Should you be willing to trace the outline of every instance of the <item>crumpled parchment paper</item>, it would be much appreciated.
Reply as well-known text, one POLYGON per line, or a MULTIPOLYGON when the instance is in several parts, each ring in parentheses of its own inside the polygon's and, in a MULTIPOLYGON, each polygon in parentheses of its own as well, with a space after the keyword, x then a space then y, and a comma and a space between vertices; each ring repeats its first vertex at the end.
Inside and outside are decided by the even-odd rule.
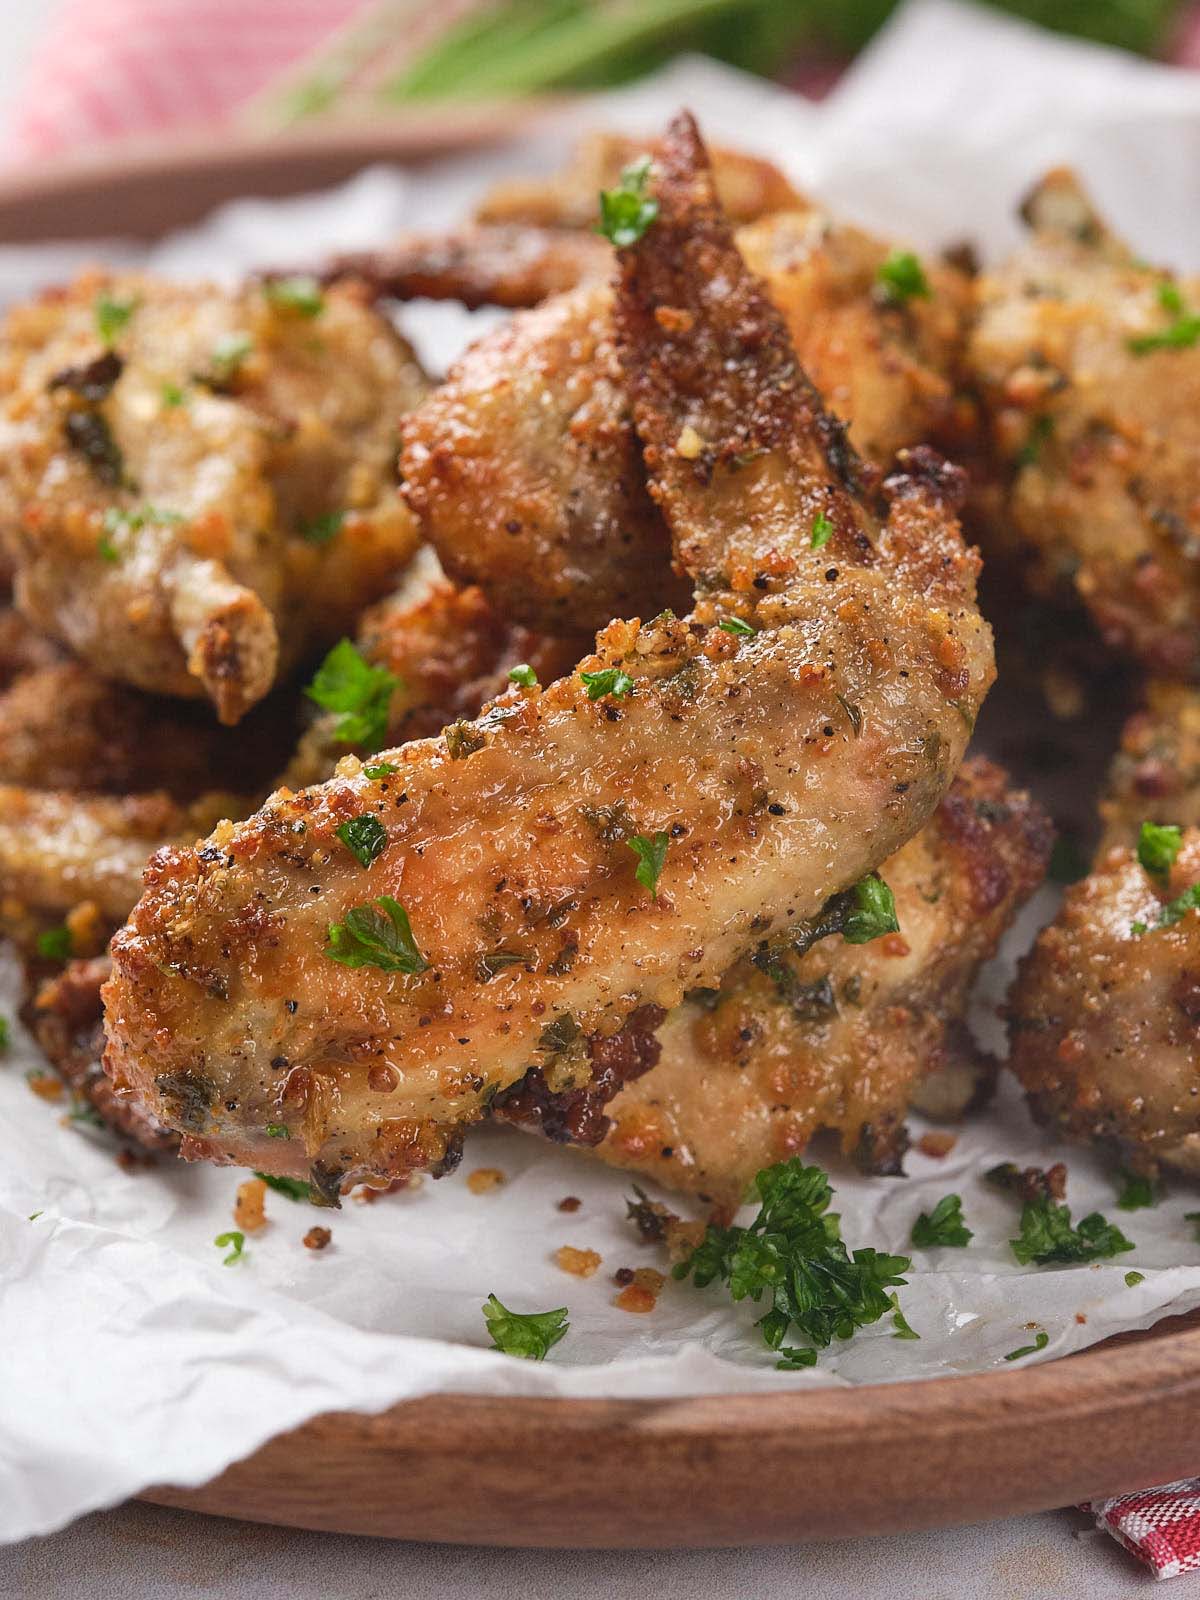
MULTIPOLYGON (((32 1095, 23 1078, 37 1058, 19 1029, 0 1065, 4 1150, 0 1171, 0 1538, 22 1539, 158 1483, 198 1485, 276 1433, 330 1408, 380 1409, 429 1391, 576 1396, 663 1396, 896 1380, 998 1368, 1037 1323, 1050 1336, 1043 1360, 1200 1304, 1200 1243, 1182 1213, 1198 1203, 1179 1189, 1154 1210, 1117 1213, 1112 1179, 1086 1151, 1055 1149, 1032 1126, 1012 1086, 942 1161, 910 1153, 907 1180, 863 1180, 827 1156, 847 1241, 908 1253, 911 1221, 948 1191, 960 1192, 974 1239, 969 1249, 918 1251, 901 1304, 920 1341, 895 1341, 890 1318, 823 1355, 816 1370, 781 1375, 753 1330, 754 1307, 733 1307, 719 1290, 669 1283, 652 1315, 632 1316, 614 1307, 613 1269, 661 1263, 623 1220, 628 1178, 513 1132, 473 1136, 459 1174, 367 1206, 349 1202, 333 1217, 268 1194, 269 1228, 248 1238, 243 1260, 227 1268, 213 1237, 229 1228, 238 1172, 161 1161, 152 1172, 121 1172, 107 1143, 32 1095), (1138 1246, 1110 1262, 1071 1269, 1019 1269, 1008 1247, 1018 1208, 976 1176, 1001 1159, 1042 1164, 1067 1155, 1074 1215, 1101 1208, 1138 1246), (568 1305, 572 1331, 540 1365, 491 1350, 479 1308, 490 1291, 518 1311, 568 1305), (551 1257, 565 1243, 600 1251, 604 1267, 589 1281, 562 1274, 551 1257), (500 1167, 508 1181, 485 1194, 471 1194, 464 1180, 479 1166, 500 1167), (333 1245, 317 1254, 299 1242, 314 1221, 332 1225, 333 1245), (570 1216, 556 1209, 568 1193, 584 1203, 570 1216)), ((1013 205, 1047 165, 1077 164, 1109 213, 1147 256, 1198 266, 1197 175, 1200 171, 1200 79, 1034 32, 1001 16, 937 0, 910 5, 821 108, 711 63, 683 60, 653 81, 602 98, 573 119, 653 131, 681 103, 694 108, 710 137, 762 151, 841 212, 925 248, 971 236, 992 254, 1014 241, 1013 205)), ((398 228, 452 222, 497 174, 553 167, 561 157, 563 131, 549 128, 513 146, 412 176, 376 168, 333 193, 282 202, 242 201, 149 252, 153 267, 183 275, 223 276, 384 241, 398 228)), ((127 244, 0 249, 0 294, 7 298, 64 275, 84 259, 139 260, 127 244)), ((436 369, 493 314, 413 306, 403 322, 436 369)), ((1043 891, 984 978, 976 1017, 990 1033, 1013 960, 1054 906, 1043 891)), ((0 1009, 11 1018, 17 1003, 15 973, 0 965, 0 1009)))

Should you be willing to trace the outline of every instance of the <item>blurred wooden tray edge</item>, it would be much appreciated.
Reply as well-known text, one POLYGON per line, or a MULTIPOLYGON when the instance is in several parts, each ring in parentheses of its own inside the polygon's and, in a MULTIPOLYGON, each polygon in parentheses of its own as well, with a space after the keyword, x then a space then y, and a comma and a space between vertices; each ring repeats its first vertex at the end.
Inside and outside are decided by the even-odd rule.
POLYGON ((998 1373, 861 1388, 655 1401, 527 1399, 440 1395, 402 1404, 375 1417, 332 1412, 277 1438, 200 1489, 152 1488, 143 1499, 210 1514, 325 1531, 471 1544, 583 1548, 716 1547, 883 1534, 1039 1511, 1140 1488, 1196 1473, 1200 1449, 1200 1312, 1056 1362, 998 1373))

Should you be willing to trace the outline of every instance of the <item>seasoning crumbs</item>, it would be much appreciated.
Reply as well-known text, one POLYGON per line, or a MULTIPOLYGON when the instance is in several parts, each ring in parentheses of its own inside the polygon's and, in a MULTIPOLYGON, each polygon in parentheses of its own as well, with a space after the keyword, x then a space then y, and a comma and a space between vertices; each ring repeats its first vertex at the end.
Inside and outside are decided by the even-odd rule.
POLYGON ((579 1211, 582 1206, 582 1202, 580 1198, 575 1196, 567 1196, 558 1202, 557 1208, 560 1212, 567 1213, 574 1213, 579 1211))
POLYGON ((935 1159, 942 1159, 950 1153, 958 1142, 958 1136, 945 1130, 935 1130, 924 1133, 916 1142, 916 1147, 922 1154, 935 1159))
POLYGON ((324 1250, 330 1243, 332 1239, 332 1233, 329 1228, 321 1226, 314 1226, 307 1231, 303 1237, 303 1244, 308 1250, 319 1251, 324 1250))
POLYGON ((253 1178, 238 1185, 232 1219, 238 1229, 247 1233, 258 1231, 266 1224, 265 1201, 267 1186, 263 1179, 253 1178))
POLYGON ((592 1277, 603 1263, 599 1253, 590 1249, 579 1249, 569 1245, 564 1245, 555 1252, 554 1260, 560 1269, 570 1274, 584 1278, 592 1277))
POLYGON ((505 1181, 505 1175, 500 1169, 492 1168, 479 1168, 469 1174, 466 1180, 467 1187, 472 1194, 482 1194, 503 1185, 505 1181))

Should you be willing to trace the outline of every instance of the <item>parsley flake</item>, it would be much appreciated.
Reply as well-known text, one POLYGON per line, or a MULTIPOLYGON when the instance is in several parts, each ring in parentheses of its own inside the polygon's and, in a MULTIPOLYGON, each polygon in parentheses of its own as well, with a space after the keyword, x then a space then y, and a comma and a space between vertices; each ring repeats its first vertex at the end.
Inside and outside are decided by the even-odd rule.
POLYGON ((1187 311, 1178 287, 1172 282, 1162 282, 1157 289, 1160 306, 1174 319, 1163 329, 1157 332, 1129 338, 1126 344, 1133 354, 1142 355, 1164 349, 1192 348, 1200 338, 1200 314, 1187 311))
POLYGON ((782 1347, 779 1352, 780 1358, 776 1364, 776 1369, 781 1371, 798 1370, 815 1366, 818 1358, 818 1351, 814 1348, 792 1347, 782 1347))
POLYGON ((253 350, 253 342, 247 333, 232 332, 223 336, 213 345, 210 355, 211 372, 208 381, 218 387, 227 384, 234 378, 253 350))
POLYGON ((1040 459, 1043 448, 1054 432, 1055 420, 1051 414, 1042 413, 1032 420, 1026 440, 1017 453, 1016 464, 1021 467, 1035 465, 1040 459))
POLYGON ((653 898, 657 899, 657 885, 666 857, 669 840, 666 831, 660 831, 650 836, 635 834, 625 841, 627 847, 638 856, 638 864, 635 875, 637 882, 649 891, 653 898))
POLYGON ((300 537, 306 542, 314 545, 321 546, 329 543, 340 533, 345 522, 346 512, 337 509, 301 523, 298 530, 300 537))
POLYGON ((526 663, 521 663, 510 669, 507 675, 508 681, 521 687, 530 688, 538 686, 538 679, 533 667, 526 663))
MULTIPOLYGON (((311 1184, 303 1180, 256 1171, 253 1175, 266 1184, 270 1189, 283 1195, 293 1202, 312 1199, 313 1192, 311 1184)), ((285 1129, 284 1136, 288 1136, 285 1129)))
POLYGON ((230 1231, 217 1235, 213 1244, 219 1249, 228 1249, 230 1253, 223 1260, 224 1265, 231 1266, 243 1258, 245 1242, 245 1234, 240 1231, 230 1231))
POLYGON ((897 1294, 893 1293, 890 1298, 893 1307, 892 1322, 895 1330, 892 1335, 893 1339, 908 1340, 920 1340, 921 1336, 911 1327, 899 1306, 897 1294))
POLYGON ((343 742, 377 748, 385 738, 392 695, 401 685, 401 680, 384 667, 370 665, 349 639, 343 639, 329 651, 305 693, 324 709, 340 713, 334 735, 343 742))
POLYGON ((387 845, 386 830, 374 815, 368 813, 355 817, 340 825, 334 832, 363 868, 368 868, 379 856, 387 845))
MULTIPOLYGON (((1177 897, 1162 908, 1157 922, 1152 925, 1155 931, 1173 926, 1189 912, 1200 908, 1200 883, 1194 883, 1177 897)), ((1151 930, 1152 926, 1140 921, 1136 921, 1130 924, 1130 934, 1135 937, 1141 937, 1151 930)))
POLYGON ((279 279, 269 280, 264 284, 264 295, 275 309, 312 319, 318 317, 325 309, 325 301, 320 284, 316 278, 310 275, 296 275, 279 279))
POLYGON ((840 931, 848 944, 863 944, 890 933, 899 931, 893 892, 878 874, 873 873, 866 876, 852 887, 853 904, 840 931))
POLYGON ((823 511, 817 513, 813 521, 811 531, 810 548, 814 550, 820 549, 826 545, 832 536, 834 530, 832 522, 823 511))
MULTIPOLYGON (((865 1248, 850 1253, 841 1239, 839 1219, 827 1212, 833 1193, 823 1171, 794 1158, 759 1172, 755 1184, 762 1208, 749 1227, 711 1225, 693 1253, 673 1269, 675 1279, 691 1278, 700 1289, 717 1279, 726 1284, 734 1301, 768 1299, 768 1308, 756 1324, 769 1348, 778 1351, 792 1326, 817 1349, 827 1347, 835 1338, 844 1339, 893 1310, 892 1288, 904 1286, 910 1259, 865 1248)), ((788 1348, 784 1356, 789 1367, 812 1362, 788 1348)))
POLYGON ((639 241, 659 214, 659 202, 645 193, 652 165, 650 155, 644 155, 622 171, 618 188, 600 191, 600 221, 596 230, 618 249, 626 248, 639 241))
POLYGON ((106 534, 102 534, 99 538, 97 544, 97 553, 101 559, 111 564, 119 562, 119 554, 117 549, 106 534))
POLYGON ((185 397, 185 393, 182 387, 172 382, 164 382, 161 387, 160 394, 162 404, 168 408, 176 408, 183 404, 185 397))
POLYGON ((925 1248, 946 1247, 965 1247, 974 1235, 965 1225, 962 1214, 962 1204, 960 1195, 951 1193, 944 1196, 935 1206, 931 1213, 921 1212, 911 1228, 911 1241, 914 1246, 925 1248))
POLYGON ((106 346, 111 346, 117 336, 126 326, 140 302, 137 296, 118 298, 102 292, 96 299, 93 307, 96 326, 100 338, 106 346))
POLYGON ((1145 1275, 1139 1271, 1131 1270, 1125 1274, 1124 1280, 1127 1287, 1133 1287, 1140 1283, 1145 1281, 1145 1275))
POLYGON ((38 954, 47 959, 65 962, 72 954, 73 941, 70 929, 63 924, 45 930, 38 935, 36 945, 38 954))
POLYGON ((889 303, 899 306, 911 298, 930 298, 931 288, 920 260, 913 252, 894 249, 877 269, 876 279, 889 303))
POLYGON ((394 775, 399 770, 394 764, 383 762, 365 764, 362 771, 369 779, 376 780, 394 775))
POLYGON ((329 925, 325 954, 342 965, 353 968, 371 965, 385 971, 416 975, 426 970, 429 964, 417 947, 405 908, 390 896, 383 895, 372 904, 356 907, 347 912, 344 922, 329 925))
POLYGON ((543 1312, 517 1313, 506 1308, 493 1293, 481 1308, 489 1333, 496 1348, 509 1355, 534 1360, 543 1360, 551 1348, 565 1336, 569 1328, 568 1308, 564 1307, 543 1312))
POLYGON ((1182 829, 1176 825, 1158 825, 1148 822, 1142 822, 1137 847, 1137 856, 1140 864, 1151 876, 1164 877, 1168 875, 1182 844, 1182 829))
POLYGON ((8 1049, 11 1041, 11 1034, 10 1023, 7 1017, 0 1015, 0 1051, 8 1049))
POLYGON ((1043 1350, 1049 1345, 1049 1334, 1043 1330, 1039 1330, 1036 1334, 1034 1343, 1017 1349, 1005 1355, 1004 1359, 1011 1362, 1043 1350))
POLYGON ((746 637, 755 636, 757 629, 739 617, 731 617, 723 620, 718 624, 719 628, 729 634, 738 637, 746 637))
POLYGON ((1022 1210, 1019 1237, 1009 1241, 1015 1258, 1022 1265, 1034 1264, 1080 1263, 1109 1257, 1133 1249, 1135 1245, 1099 1213, 1092 1213, 1082 1218, 1077 1228, 1072 1226, 1070 1208, 1047 1197, 1040 1197, 1026 1202, 1022 1210))
POLYGON ((1146 1176, 1123 1170, 1119 1175, 1121 1186, 1116 1204, 1119 1210, 1132 1211, 1157 1206, 1159 1198, 1152 1180, 1146 1176))
POLYGON ((621 668, 607 668, 596 672, 580 672, 579 676, 585 687, 589 701, 595 701, 607 696, 618 699, 626 696, 634 690, 634 680, 621 668))
POLYGON ((265 1131, 267 1137, 275 1139, 290 1139, 290 1130, 286 1124, 274 1123, 265 1125, 265 1131))

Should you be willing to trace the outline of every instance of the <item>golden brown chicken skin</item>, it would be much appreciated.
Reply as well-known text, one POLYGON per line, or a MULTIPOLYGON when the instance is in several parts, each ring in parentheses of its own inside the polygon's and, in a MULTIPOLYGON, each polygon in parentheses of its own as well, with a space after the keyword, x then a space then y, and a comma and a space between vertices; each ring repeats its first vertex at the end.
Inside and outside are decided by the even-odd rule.
MULTIPOLYGON (((402 464, 406 495, 450 575, 461 583, 478 583, 516 618, 557 633, 595 627, 638 608, 683 604, 679 582, 672 577, 661 519, 648 497, 624 379, 613 338, 613 289, 596 279, 522 314, 466 351, 443 385, 405 422, 402 464)), ((954 404, 952 375, 965 324, 969 282, 959 273, 930 265, 925 270, 930 293, 896 303, 877 278, 889 246, 812 210, 781 213, 738 231, 738 248, 751 269, 761 275, 784 318, 802 364, 832 411, 849 424, 850 441, 871 460, 886 464, 900 449, 941 435, 954 404)))
POLYGON ((185 1152, 308 1176, 330 1200, 350 1179, 443 1165, 492 1099, 536 1066, 554 1091, 589 1080, 594 1053, 646 1006, 670 1008, 690 989, 715 984, 743 952, 776 943, 878 864, 926 821, 949 783, 992 671, 990 636, 972 601, 977 562, 962 544, 953 513, 955 475, 924 457, 890 484, 887 523, 880 528, 843 439, 801 373, 780 317, 741 260, 714 201, 694 125, 682 118, 663 157, 659 220, 625 256, 617 322, 621 357, 652 486, 698 596, 691 617, 613 623, 579 676, 510 692, 478 718, 362 766, 348 758, 333 782, 297 795, 283 790, 250 822, 220 829, 197 851, 162 851, 147 869, 147 892, 113 945, 114 975, 106 989, 107 1069, 116 1084, 187 1135, 185 1152), (665 834, 668 851, 652 893, 635 875, 635 853, 608 840, 597 816, 624 801, 647 843, 665 834), (336 830, 370 814, 384 835, 372 865, 363 867, 336 830), (756 632, 743 638, 716 625, 735 614, 756 632), (823 548, 812 547, 818 517, 833 530, 823 548))
POLYGON ((1200 287, 1147 266, 1110 235, 1070 173, 1051 172, 1026 203, 1030 240, 1004 266, 978 280, 978 319, 968 346, 967 367, 981 395, 995 452, 1011 480, 1001 510, 999 546, 1021 545, 1029 581, 1042 595, 1077 595, 1108 644, 1165 677, 1194 678, 1200 673, 1200 344, 1194 332, 1200 287))
POLYGON ((1062 911, 1023 962, 1010 998, 1011 1064, 1027 1093, 1034 1116, 1061 1133, 1107 1143, 1128 1165, 1151 1173, 1161 1165, 1200 1175, 1200 909, 1200 830, 1189 828, 1168 875, 1151 876, 1128 845, 1104 849, 1089 876, 1068 890, 1062 911))
POLYGON ((63 641, 100 675, 158 693, 209 697, 223 722, 236 722, 305 651, 348 631, 362 607, 385 591, 416 543, 413 521, 394 488, 394 455, 399 419, 423 394, 423 378, 409 350, 352 284, 318 292, 311 284, 252 285, 237 293, 164 284, 143 276, 91 274, 8 313, 0 346, 0 535, 15 565, 15 603, 37 627, 63 641))
POLYGON ((606 1162, 720 1203, 737 1202, 758 1171, 802 1151, 820 1128, 836 1130, 844 1150, 874 1170, 897 1171, 905 1143, 903 1120, 924 1079, 961 1067, 990 1076, 963 1024, 967 992, 1016 912, 1044 877, 1053 832, 1044 813, 993 764, 978 758, 967 762, 928 825, 879 869, 894 894, 900 931, 864 945, 849 944, 836 932, 804 954, 779 957, 763 971, 748 959, 737 964, 716 991, 687 998, 658 1030, 658 1063, 623 1089, 606 1108, 611 1128, 595 1152, 606 1162))

